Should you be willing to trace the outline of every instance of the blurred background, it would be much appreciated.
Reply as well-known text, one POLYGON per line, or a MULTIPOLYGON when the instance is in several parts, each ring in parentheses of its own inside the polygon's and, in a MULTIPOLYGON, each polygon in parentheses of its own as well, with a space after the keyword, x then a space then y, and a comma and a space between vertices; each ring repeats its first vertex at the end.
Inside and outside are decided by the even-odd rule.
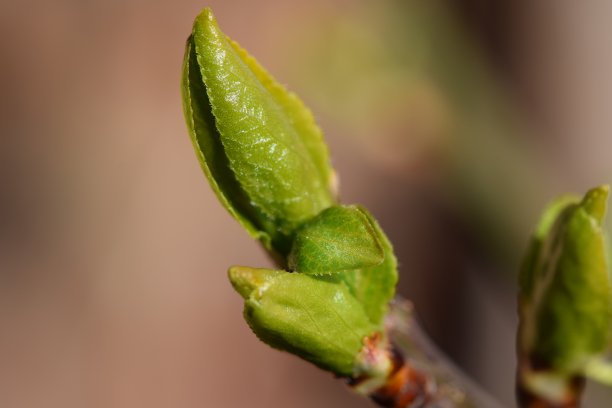
MULTIPOLYGON (((375 214, 395 245, 401 265, 400 294, 414 301, 425 328, 454 361, 508 407, 513 405, 516 272, 531 229, 546 201, 557 195, 612 181, 612 113, 612 50, 609 39, 612 2, 444 0, 181 1, 0 0, 0 353, 0 406, 9 408, 136 407, 370 407, 371 403, 353 395, 332 376, 258 342, 241 318, 242 302, 225 277, 228 266, 236 264, 264 267, 271 264, 262 251, 219 205, 199 168, 183 122, 179 85, 183 48, 195 15, 205 6, 212 6, 223 29, 311 106, 329 141, 344 201, 364 204, 375 214)), ((589 383, 585 407, 607 406, 611 392, 589 383)))

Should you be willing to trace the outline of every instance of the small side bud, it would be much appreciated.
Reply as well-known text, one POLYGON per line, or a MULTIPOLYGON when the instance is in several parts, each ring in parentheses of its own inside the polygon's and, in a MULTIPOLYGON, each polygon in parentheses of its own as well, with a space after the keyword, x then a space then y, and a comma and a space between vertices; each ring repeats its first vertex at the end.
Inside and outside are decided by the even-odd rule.
POLYGON ((325 210, 302 227, 297 233, 288 258, 289 269, 303 273, 317 275, 364 268, 380 264, 384 259, 384 252, 378 233, 363 210, 355 206, 334 206, 325 210))
POLYGON ((366 369, 359 362, 360 354, 368 339, 377 332, 377 328, 370 323, 361 306, 344 285, 297 273, 242 267, 233 267, 229 274, 233 285, 245 300, 244 317, 253 331, 262 341, 275 348, 293 353, 323 369, 331 371, 338 375, 349 377, 366 369))

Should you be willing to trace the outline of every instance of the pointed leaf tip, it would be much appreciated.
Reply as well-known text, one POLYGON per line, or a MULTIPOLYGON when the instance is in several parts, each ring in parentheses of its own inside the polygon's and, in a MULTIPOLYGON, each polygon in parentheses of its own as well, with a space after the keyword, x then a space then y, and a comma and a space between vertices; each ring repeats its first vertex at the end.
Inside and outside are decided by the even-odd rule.
POLYGON ((210 7, 205 7, 196 18, 196 24, 198 23, 202 23, 209 22, 216 23, 216 19, 210 7))
POLYGON ((250 298, 254 291, 258 290, 261 292, 265 291, 266 287, 282 272, 273 270, 263 269, 258 269, 242 266, 234 266, 229 269, 228 274, 231 283, 234 288, 245 300, 250 298))
POLYGON ((588 214, 596 219, 599 225, 602 225, 607 209, 607 201, 609 193, 609 185, 602 185, 588 191, 581 203, 581 205, 588 214))

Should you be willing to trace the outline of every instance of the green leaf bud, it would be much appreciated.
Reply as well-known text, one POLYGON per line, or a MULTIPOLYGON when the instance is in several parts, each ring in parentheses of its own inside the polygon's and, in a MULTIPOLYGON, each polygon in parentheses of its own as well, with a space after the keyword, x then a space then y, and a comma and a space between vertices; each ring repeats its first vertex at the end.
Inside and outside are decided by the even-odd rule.
POLYGON ((612 301, 605 235, 602 226, 606 210, 608 187, 602 186, 589 191, 582 200, 567 198, 554 202, 544 214, 532 241, 521 272, 519 306, 521 325, 519 335, 519 353, 523 356, 535 360, 554 371, 566 375, 583 375, 588 363, 603 353, 608 345, 612 313, 612 301))
MULTIPOLYGON (((367 339, 377 334, 377 327, 370 322, 362 307, 343 284, 321 280, 316 277, 297 273, 236 266, 229 270, 229 277, 234 287, 245 300, 244 318, 258 338, 272 347, 295 354, 323 369, 331 371, 341 376, 361 375, 367 369, 379 376, 380 367, 373 367, 361 355, 367 339)), ((382 361, 383 367, 389 367, 388 361, 382 361)))
POLYGON ((221 32, 210 9, 205 9, 195 20, 192 34, 188 39, 184 61, 182 87, 184 112, 194 147, 204 171, 219 199, 230 213, 255 237, 261 240, 266 247, 284 256, 288 253, 294 233, 302 225, 324 209, 335 203, 333 188, 333 172, 329 164, 328 150, 310 112, 297 97, 280 85, 241 48, 221 32))

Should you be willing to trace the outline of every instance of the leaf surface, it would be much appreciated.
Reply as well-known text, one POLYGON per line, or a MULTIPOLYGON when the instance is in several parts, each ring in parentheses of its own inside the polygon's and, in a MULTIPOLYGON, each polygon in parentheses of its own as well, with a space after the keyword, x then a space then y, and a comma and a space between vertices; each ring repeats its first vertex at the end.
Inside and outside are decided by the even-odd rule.
POLYGON ((384 251, 378 237, 378 232, 372 224, 368 216, 359 208, 355 206, 334 206, 325 210, 305 225, 297 233, 288 260, 289 268, 294 271, 309 274, 327 274, 379 265, 384 259, 384 251))
POLYGON ((245 298, 244 316, 250 327, 259 338, 270 346, 296 354, 322 368, 343 376, 351 376, 356 366, 359 353, 363 347, 365 338, 374 334, 378 330, 368 319, 359 303, 351 294, 344 285, 334 282, 323 281, 304 274, 244 267, 232 267, 229 272, 230 280, 234 286, 245 298), (248 292, 247 287, 253 288, 248 292))
POLYGON ((525 268, 531 268, 524 275, 523 291, 521 295, 521 344, 524 353, 532 354, 561 372, 570 373, 581 372, 590 360, 603 352, 608 344, 612 311, 611 307, 612 301, 606 242, 602 227, 608 193, 607 185, 590 190, 580 202, 573 204, 569 202, 551 210, 556 216, 553 223, 545 222, 549 227, 535 252, 528 256, 525 268))
POLYGON ((366 209, 360 208, 361 211, 367 216, 376 232, 384 253, 384 259, 380 264, 364 268, 341 272, 331 275, 328 279, 336 281, 340 281, 346 284, 352 294, 362 305, 371 322, 376 325, 381 326, 388 309, 388 303, 393 299, 398 279, 397 262, 392 245, 376 221, 366 209))
POLYGON ((304 223, 335 202, 330 183, 332 173, 327 150, 320 132, 310 113, 296 96, 288 92, 258 65, 254 59, 221 32, 210 10, 206 9, 195 19, 192 36, 188 42, 183 75, 183 98, 186 117, 192 138, 206 174, 225 207, 253 235, 282 255, 287 255, 294 232, 304 223))

